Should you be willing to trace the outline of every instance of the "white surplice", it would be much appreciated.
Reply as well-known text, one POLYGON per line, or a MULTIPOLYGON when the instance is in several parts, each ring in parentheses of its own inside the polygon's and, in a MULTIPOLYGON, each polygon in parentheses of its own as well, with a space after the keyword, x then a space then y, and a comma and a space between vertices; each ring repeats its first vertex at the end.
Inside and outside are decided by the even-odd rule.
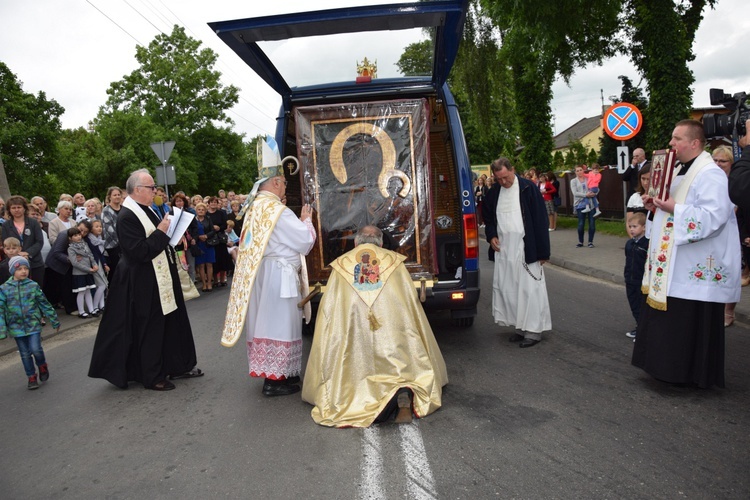
POLYGON ((524 228, 519 195, 519 183, 517 179, 510 188, 501 188, 496 211, 500 251, 495 253, 492 304, 494 321, 501 326, 514 326, 525 333, 526 338, 537 340, 541 339, 541 331, 551 330, 551 318, 545 278, 541 264, 537 262, 525 265, 524 246, 524 228))
POLYGON ((274 379, 299 375, 301 368, 302 346, 302 310, 296 307, 301 300, 298 274, 301 262, 300 254, 306 255, 311 249, 316 239, 315 231, 310 220, 300 221, 290 209, 285 209, 276 224, 266 247, 255 281, 249 302, 245 324, 250 371, 250 375, 274 379))

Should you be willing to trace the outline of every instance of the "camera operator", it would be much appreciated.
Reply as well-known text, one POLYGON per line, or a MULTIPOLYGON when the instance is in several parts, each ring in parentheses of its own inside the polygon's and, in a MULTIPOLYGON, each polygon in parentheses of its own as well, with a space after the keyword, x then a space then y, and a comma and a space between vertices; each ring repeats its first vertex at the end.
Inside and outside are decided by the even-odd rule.
MULTIPOLYGON (((741 157, 734 164, 729 175, 729 197, 738 207, 736 215, 738 222, 743 253, 743 264, 741 276, 741 286, 750 286, 750 132, 739 138, 738 143, 742 149, 741 157)), ((747 120, 745 130, 750 131, 750 120, 747 120)))
MULTIPOLYGON (((750 132, 739 138, 739 144, 742 149, 742 154, 739 160, 735 161, 729 176, 729 194, 730 198, 746 215, 750 215, 750 132)), ((750 127, 750 120, 746 120, 746 131, 750 131, 747 127, 750 127)))

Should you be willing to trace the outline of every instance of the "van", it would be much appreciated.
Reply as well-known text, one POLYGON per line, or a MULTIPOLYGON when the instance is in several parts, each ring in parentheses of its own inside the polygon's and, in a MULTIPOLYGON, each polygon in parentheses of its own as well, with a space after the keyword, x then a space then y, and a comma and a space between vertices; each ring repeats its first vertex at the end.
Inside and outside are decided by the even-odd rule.
MULTIPOLYGON (((446 82, 461 40, 468 0, 453 0, 345 8, 209 23, 214 32, 238 54, 256 73, 280 94, 282 102, 274 137, 282 157, 294 156, 299 164, 287 172, 287 205, 297 213, 302 205, 310 202, 316 210, 313 219, 319 236, 307 260, 309 283, 323 292, 331 270, 329 263, 352 248, 356 229, 372 223, 384 231, 386 246, 408 257, 405 263, 426 310, 449 310, 453 323, 459 326, 472 326, 479 298, 478 233, 473 192, 473 180, 458 109, 446 82), (431 74, 404 77, 394 73, 395 61, 368 60, 367 53, 382 53, 382 47, 400 43, 402 32, 429 31, 433 44, 431 74), (361 55, 337 62, 353 46, 361 55)), ((396 61, 409 42, 402 42, 396 61)))

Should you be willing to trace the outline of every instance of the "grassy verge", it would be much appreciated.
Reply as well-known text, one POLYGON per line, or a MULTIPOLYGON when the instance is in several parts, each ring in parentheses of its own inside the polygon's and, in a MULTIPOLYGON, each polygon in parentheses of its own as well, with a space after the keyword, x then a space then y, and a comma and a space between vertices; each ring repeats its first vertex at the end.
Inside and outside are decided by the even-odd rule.
MULTIPOLYGON (((596 231, 606 234, 624 237, 628 237, 624 221, 621 220, 609 221, 610 220, 596 219, 596 231)), ((577 217, 558 215, 558 221, 557 223, 558 227, 562 228, 577 229, 578 220, 577 217)))

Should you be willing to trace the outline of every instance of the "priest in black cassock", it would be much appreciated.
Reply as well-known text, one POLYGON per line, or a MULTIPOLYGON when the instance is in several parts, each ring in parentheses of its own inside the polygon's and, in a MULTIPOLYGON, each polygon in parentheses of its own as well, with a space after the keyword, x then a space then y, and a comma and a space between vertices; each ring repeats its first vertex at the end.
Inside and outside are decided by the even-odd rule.
POLYGON ((129 381, 141 382, 148 389, 163 391, 174 389, 175 385, 169 379, 201 377, 204 373, 196 367, 196 353, 190 324, 178 276, 174 249, 169 244, 167 217, 162 218, 151 209, 155 192, 154 180, 145 168, 132 173, 126 183, 127 197, 118 216, 117 229, 121 252, 117 269, 111 279, 105 311, 98 330, 89 371, 89 377, 103 378, 120 388, 127 388, 129 381))

